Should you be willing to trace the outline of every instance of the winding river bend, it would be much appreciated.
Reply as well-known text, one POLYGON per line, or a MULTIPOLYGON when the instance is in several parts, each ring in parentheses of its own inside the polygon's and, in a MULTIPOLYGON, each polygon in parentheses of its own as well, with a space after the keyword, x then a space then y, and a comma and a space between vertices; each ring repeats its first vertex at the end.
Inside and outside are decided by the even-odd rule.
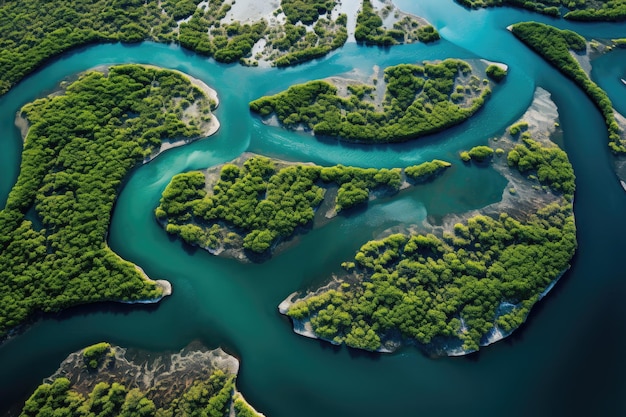
MULTIPOLYGON (((32 75, 0 99, 0 202, 2 206, 19 170, 21 140, 12 120, 20 106, 46 93, 73 74, 103 64, 138 62, 178 69, 201 79, 219 92, 221 105, 216 114, 223 126, 216 136, 167 152, 130 175, 115 208, 108 244, 119 254, 144 268, 150 277, 172 281, 175 293, 157 306, 98 305, 76 308, 54 317, 47 317, 0 347, 0 412, 4 413, 27 396, 71 352, 101 340, 155 351, 178 350, 193 340, 224 349, 242 359, 238 387, 254 407, 269 417, 424 415, 439 416, 495 416, 626 415, 626 361, 622 355, 626 348, 626 274, 623 257, 626 246, 626 196, 613 172, 604 122, 590 100, 572 83, 513 38, 504 28, 517 21, 536 20, 575 30, 588 37, 613 38, 626 36, 626 24, 574 24, 505 8, 469 12, 449 0, 397 1, 398 7, 431 20, 445 39, 433 45, 405 45, 386 50, 348 45, 322 60, 287 70, 223 66, 174 47, 145 43, 133 46, 115 44, 90 47, 66 54, 32 75), (178 240, 170 240, 152 216, 161 193, 174 174, 230 161, 246 150, 289 160, 378 167, 400 167, 436 158, 457 161, 457 150, 484 143, 526 111, 537 85, 549 90, 559 109, 564 146, 577 174, 575 203, 579 248, 571 269, 548 296, 536 306, 526 324, 510 337, 468 358, 428 359, 412 347, 390 355, 369 354, 295 336, 287 319, 278 314, 277 305, 291 292, 318 286, 364 243, 390 227, 481 207, 499 200, 507 182, 494 171, 455 164, 444 177, 392 199, 376 201, 364 213, 336 220, 298 239, 297 245, 262 264, 243 264, 186 248, 178 240), (447 58, 484 58, 510 65, 509 78, 472 120, 442 134, 402 145, 366 147, 318 141, 307 135, 266 126, 249 114, 247 103, 258 96, 279 92, 294 83, 344 73, 354 68, 368 74, 374 66, 447 58)), ((593 74, 621 112, 626 112, 624 87, 615 76, 626 76, 626 55, 620 51, 595 60, 593 74)))

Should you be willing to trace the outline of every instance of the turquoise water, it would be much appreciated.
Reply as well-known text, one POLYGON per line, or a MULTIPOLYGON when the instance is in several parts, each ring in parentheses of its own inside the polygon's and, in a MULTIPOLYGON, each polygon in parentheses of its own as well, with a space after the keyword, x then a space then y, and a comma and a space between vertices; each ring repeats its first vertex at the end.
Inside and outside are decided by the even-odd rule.
MULTIPOLYGON (((117 253, 143 267, 151 277, 171 280, 175 293, 157 306, 124 306, 113 304, 79 307, 36 323, 23 334, 0 346, 0 413, 24 397, 72 351, 101 340, 155 351, 176 350, 197 339, 212 347, 221 346, 242 360, 238 385, 248 400, 268 417, 305 416, 385 416, 389 415, 468 416, 543 416, 588 415, 609 416, 626 414, 625 375, 626 282, 622 256, 626 241, 626 198, 611 168, 603 119, 590 101, 570 82, 515 40, 504 28, 515 21, 540 20, 582 31, 585 35, 606 38, 625 36, 625 25, 576 25, 509 9, 469 12, 449 0, 401 1, 398 6, 429 18, 446 39, 434 45, 407 45, 385 50, 348 45, 323 60, 286 70, 247 68, 220 65, 176 48, 148 43, 132 46, 100 45, 68 53, 28 78, 0 100, 0 205, 4 202, 19 170, 20 137, 13 125, 14 114, 23 104, 53 89, 60 81, 96 65, 129 62, 149 63, 185 71, 215 87, 222 101, 216 114, 223 126, 215 136, 166 153, 132 173, 116 204, 108 243, 117 253), (436 182, 401 193, 397 198, 376 201, 362 214, 336 220, 297 239, 295 246, 262 264, 242 264, 188 248, 168 237, 155 221, 152 212, 172 175, 225 162, 247 151, 293 160, 381 167, 404 166, 435 158, 457 161, 458 150, 484 143, 521 115, 531 101, 535 85, 548 89, 557 103, 564 132, 563 142, 577 173, 575 208, 580 246, 571 269, 551 293, 534 310, 527 323, 508 339, 467 358, 429 359, 410 346, 392 355, 368 354, 293 335, 289 321, 277 313, 277 305, 290 293, 320 285, 365 242, 387 229, 453 212, 464 212, 499 200, 506 183, 495 171, 456 164, 436 182), (308 135, 266 126, 248 112, 248 100, 277 92, 294 83, 343 73, 356 68, 367 73, 374 66, 446 58, 484 58, 510 64, 510 76, 474 119, 443 134, 402 145, 367 147, 318 141, 308 135)), ((593 75, 615 101, 624 96, 620 84, 602 84, 617 66, 624 73, 624 57, 619 51, 597 60, 593 75)))

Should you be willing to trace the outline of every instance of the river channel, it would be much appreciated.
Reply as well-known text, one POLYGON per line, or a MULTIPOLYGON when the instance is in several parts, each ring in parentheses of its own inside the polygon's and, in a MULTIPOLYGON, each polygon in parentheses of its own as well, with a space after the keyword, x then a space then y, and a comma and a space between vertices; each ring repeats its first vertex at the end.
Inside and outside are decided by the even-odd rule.
MULTIPOLYGON (((516 40, 505 28, 514 22, 536 20, 577 31, 589 38, 626 37, 626 24, 575 24, 507 8, 469 12, 450 0, 397 0, 400 9, 428 18, 445 38, 432 45, 405 45, 383 50, 350 43, 321 60, 284 70, 221 65, 174 46, 145 43, 133 46, 110 44, 79 49, 55 59, 0 98, 0 207, 3 203, 19 172, 21 138, 12 121, 20 106, 53 90, 62 81, 97 65, 132 62, 147 63, 180 70, 205 81, 219 93, 220 106, 216 112, 222 127, 216 135, 167 152, 132 173, 115 206, 108 244, 121 256, 141 266, 153 279, 166 279, 173 283, 173 295, 155 306, 96 305, 80 307, 38 321, 21 334, 0 346, 0 414, 21 401, 71 352, 100 341, 154 351, 178 350, 197 339, 212 348, 220 346, 241 360, 238 388, 253 406, 268 417, 409 416, 507 416, 626 415, 626 274, 624 256, 626 245, 626 196, 614 174, 603 118, 588 98, 571 82, 516 40), (547 89, 558 107, 563 135, 561 146, 567 151, 577 176, 574 206, 579 246, 571 268, 549 295, 535 307, 526 323, 509 338, 466 358, 430 359, 411 346, 390 354, 370 354, 294 335, 289 320, 279 314, 276 307, 288 294, 320 285, 365 242, 394 227, 476 209, 499 200, 507 182, 493 170, 463 165, 458 158, 458 150, 485 143, 522 115, 532 100, 535 86, 547 89), (168 237, 152 215, 163 190, 173 175, 226 162, 247 151, 294 161, 379 167, 402 167, 437 158, 454 162, 454 166, 437 181, 370 204, 369 210, 335 220, 296 239, 294 246, 262 264, 244 264, 189 248, 168 237), (310 135, 265 125, 247 109, 249 100, 281 91, 294 83, 357 71, 369 75, 373 67, 448 58, 482 58, 509 64, 509 76, 478 114, 466 123, 440 134, 405 144, 371 147, 316 140, 310 135)), ((626 112, 626 88, 618 80, 626 75, 626 53, 619 51, 595 60, 592 74, 622 112, 626 112)))

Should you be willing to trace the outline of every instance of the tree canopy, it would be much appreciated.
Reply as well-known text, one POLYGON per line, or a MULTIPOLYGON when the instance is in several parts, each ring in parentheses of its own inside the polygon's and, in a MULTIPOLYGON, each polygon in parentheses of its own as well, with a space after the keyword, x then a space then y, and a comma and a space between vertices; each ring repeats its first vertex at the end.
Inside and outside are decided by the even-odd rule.
MULTIPOLYGON (((341 97, 334 85, 326 81, 313 81, 291 87, 287 90, 276 95, 263 97, 251 102, 250 109, 264 118, 275 114, 284 127, 291 128, 304 126, 310 129, 317 135, 337 137, 341 139, 366 143, 381 143, 405 141, 439 131, 463 122, 481 108, 491 92, 488 81, 483 83, 473 74, 469 64, 460 60, 448 59, 439 63, 427 63, 423 66, 404 64, 388 67, 385 71, 386 88, 382 111, 377 110, 372 99, 364 95, 366 90, 358 86, 350 88, 348 97, 341 97)), ((371 91, 375 87, 367 87, 371 91)))
MULTIPOLYGON (((334 201, 335 210, 344 212, 354 207, 366 204, 372 191, 397 192, 403 182, 402 169, 383 169, 348 167, 341 165, 327 167, 299 164, 287 164, 260 156, 253 156, 241 164, 229 163, 221 166, 218 180, 213 180, 214 175, 192 172, 180 174, 174 177, 164 191, 155 215, 165 226, 168 233, 178 235, 187 243, 207 248, 215 252, 225 247, 236 248, 240 247, 254 253, 270 252, 277 243, 289 238, 301 228, 312 224, 316 210, 327 196, 329 188, 337 189, 334 201)), ((434 161, 406 168, 406 176, 416 182, 426 182, 451 164, 443 161, 434 161)))
POLYGON ((613 105, 607 94, 595 83, 589 77, 577 61, 571 54, 570 50, 577 52, 586 51, 586 42, 583 37, 572 31, 558 29, 548 25, 534 22, 526 22, 512 25, 513 34, 553 65, 560 71, 579 85, 592 100, 601 112, 605 120, 609 137, 609 147, 614 154, 626 154, 626 141, 621 139, 621 132, 614 115, 613 105))
POLYGON ((163 138, 191 138, 199 136, 199 120, 181 121, 187 105, 196 103, 202 117, 209 116, 212 102, 181 73, 136 65, 110 67, 107 74, 92 72, 84 74, 61 94, 37 100, 22 107, 22 113, 31 124, 26 137, 19 176, 0 215, 0 298, 0 336, 38 311, 56 311, 76 304, 108 300, 128 301, 157 299, 163 292, 154 282, 146 280, 133 264, 123 260, 107 247, 106 238, 114 202, 124 179, 132 168, 159 149, 163 138))
POLYGON ((506 335, 521 325, 532 307, 547 289, 568 267, 576 247, 575 227, 571 199, 574 181, 573 171, 564 152, 556 147, 546 147, 526 137, 524 143, 516 146, 508 155, 510 166, 526 174, 543 172, 539 181, 565 197, 523 218, 517 219, 506 213, 493 217, 477 215, 438 236, 431 234, 396 234, 364 244, 356 254, 353 262, 344 263, 352 272, 341 283, 309 295, 291 305, 286 314, 295 320, 309 322, 316 336, 335 343, 368 350, 377 350, 402 340, 413 341, 435 352, 443 346, 459 346, 466 352, 477 350, 496 328, 506 335))

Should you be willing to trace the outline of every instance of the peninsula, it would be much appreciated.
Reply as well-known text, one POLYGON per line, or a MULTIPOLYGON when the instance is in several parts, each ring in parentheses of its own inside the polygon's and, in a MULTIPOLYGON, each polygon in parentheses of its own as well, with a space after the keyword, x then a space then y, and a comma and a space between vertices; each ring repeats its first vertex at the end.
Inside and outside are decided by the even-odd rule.
POLYGON ((211 168, 204 172, 190 172, 175 176, 164 191, 155 215, 167 232, 181 237, 187 244, 199 246, 216 255, 222 255, 244 260, 265 260, 272 254, 279 244, 288 241, 297 233, 303 233, 325 218, 335 217, 338 212, 348 213, 352 208, 366 204, 370 199, 393 194, 411 185, 432 180, 451 164, 437 160, 404 169, 369 169, 341 166, 323 167, 311 164, 285 162, 252 154, 244 154, 235 161, 211 168), (318 207, 324 207, 320 215, 315 215, 318 207))
POLYGON ((407 141, 454 126, 466 120, 482 107, 495 83, 486 79, 488 73, 500 83, 507 70, 494 71, 494 66, 479 61, 473 66, 462 60, 448 59, 441 62, 426 63, 422 66, 411 64, 402 64, 386 68, 383 76, 375 72, 370 84, 338 77, 296 85, 276 95, 259 98, 250 103, 250 109, 270 123, 275 116, 282 126, 293 129, 303 127, 312 131, 315 135, 335 137, 343 140, 369 144, 407 141))
POLYGON ((25 105, 18 116, 25 139, 20 174, 0 215, 0 288, 4 297, 0 307, 0 337, 32 317, 35 313, 57 311, 75 305, 99 301, 156 302, 171 292, 171 286, 165 281, 151 281, 140 268, 122 259, 107 246, 106 239, 115 200, 125 178, 133 168, 152 159, 168 146, 206 136, 216 130, 219 125, 211 112, 217 104, 215 93, 198 80, 192 81, 182 73, 138 65, 123 65, 86 72, 64 90, 25 105))

